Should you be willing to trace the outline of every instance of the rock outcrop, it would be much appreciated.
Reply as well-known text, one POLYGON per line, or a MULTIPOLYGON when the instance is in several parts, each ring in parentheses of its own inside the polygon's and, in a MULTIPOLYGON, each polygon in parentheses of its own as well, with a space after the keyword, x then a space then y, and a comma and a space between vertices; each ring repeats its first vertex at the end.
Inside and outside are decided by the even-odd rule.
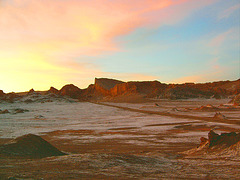
POLYGON ((225 133, 221 133, 221 135, 220 135, 216 133, 212 130, 208 133, 209 147, 210 148, 214 146, 225 146, 230 147, 230 146, 235 144, 240 141, 240 134, 235 132, 225 133))
POLYGON ((36 92, 35 91, 33 88, 29 90, 28 94, 32 94, 36 92))
POLYGON ((227 156, 239 156, 240 154, 240 134, 239 132, 221 133, 221 135, 217 134, 212 129, 208 134, 208 139, 207 139, 203 137, 200 138, 201 142, 199 146, 195 148, 189 150, 182 153, 183 154, 192 156, 193 155, 208 155, 227 156))
POLYGON ((202 106, 200 108, 196 108, 195 110, 204 111, 218 111, 219 109, 219 108, 214 106, 210 104, 202 106))
POLYGON ((21 96, 17 95, 17 94, 13 92, 11 93, 6 94, 6 96, 4 98, 5 101, 13 103, 11 102, 13 102, 21 98, 21 96))
POLYGON ((49 87, 51 88, 47 91, 48 95, 49 93, 52 94, 50 93, 55 94, 59 94, 59 90, 53 87, 49 87))
POLYGON ((116 86, 117 84, 121 84, 125 82, 117 80, 114 79, 102 78, 101 78, 95 78, 95 84, 94 82, 95 87, 100 87, 106 90, 109 90, 116 86))
POLYGON ((4 110, 0 110, 0 114, 6 114, 11 113, 6 109, 4 110))
POLYGON ((222 120, 227 119, 227 117, 221 113, 220 112, 216 112, 213 118, 215 119, 219 119, 222 120))
POLYGON ((5 96, 6 95, 1 89, 0 92, 0 98, 5 96))
POLYGON ((240 106, 240 93, 234 97, 229 103, 233 103, 234 106, 240 106))
POLYGON ((59 91, 59 95, 66 96, 76 99, 80 98, 82 94, 82 90, 76 86, 72 84, 68 84, 68 85, 63 86, 61 90, 59 91))
POLYGON ((66 154, 60 151, 45 140, 39 136, 31 134, 29 134, 19 137, 12 141, 6 144, 0 146, 0 154, 8 156, 15 156, 27 158, 41 158, 53 156, 59 156, 66 155, 66 154))

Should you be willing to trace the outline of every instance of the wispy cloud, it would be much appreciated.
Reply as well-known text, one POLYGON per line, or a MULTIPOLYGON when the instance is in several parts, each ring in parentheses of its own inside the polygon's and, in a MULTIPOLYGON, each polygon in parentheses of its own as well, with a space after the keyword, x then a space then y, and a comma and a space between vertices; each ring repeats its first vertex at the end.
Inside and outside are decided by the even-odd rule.
POLYGON ((230 7, 219 14, 218 18, 219 20, 227 18, 229 18, 233 12, 234 14, 235 11, 239 11, 240 7, 240 3, 238 4, 237 4, 233 6, 230 7))
POLYGON ((228 31, 221 33, 217 35, 211 39, 210 38, 209 45, 210 46, 216 48, 218 48, 223 45, 224 41, 228 39, 229 37, 234 31, 233 29, 229 29, 228 31))

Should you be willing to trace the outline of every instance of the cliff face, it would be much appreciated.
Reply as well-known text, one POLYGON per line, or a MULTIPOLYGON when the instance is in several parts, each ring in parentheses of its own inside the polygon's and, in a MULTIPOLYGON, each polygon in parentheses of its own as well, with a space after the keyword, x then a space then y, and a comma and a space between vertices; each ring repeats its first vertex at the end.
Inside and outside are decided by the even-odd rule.
POLYGON ((100 87, 106 90, 109 90, 116 86, 117 84, 121 84, 125 82, 117 80, 105 78, 95 78, 95 87, 100 87))
POLYGON ((147 97, 155 97, 166 89, 166 84, 161 84, 160 82, 156 81, 145 81, 143 82, 129 82, 116 85, 115 87, 111 89, 110 94, 113 96, 124 95, 139 94, 144 95, 147 97))
POLYGON ((120 84, 124 84, 124 82, 112 79, 102 78, 95 78, 94 90, 96 95, 101 96, 107 96, 111 95, 111 89, 120 84))

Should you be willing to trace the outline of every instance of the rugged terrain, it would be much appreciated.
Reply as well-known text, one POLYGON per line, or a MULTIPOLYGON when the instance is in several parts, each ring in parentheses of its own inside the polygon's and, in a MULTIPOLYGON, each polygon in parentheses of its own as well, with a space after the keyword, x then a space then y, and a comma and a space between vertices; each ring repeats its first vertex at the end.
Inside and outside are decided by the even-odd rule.
POLYGON ((137 82, 139 81, 125 82, 121 81, 112 79, 102 78, 95 78, 95 83, 90 85, 85 89, 81 89, 76 86, 72 84, 65 85, 59 90, 53 87, 51 87, 48 91, 36 92, 32 89, 28 92, 20 93, 9 93, 5 94, 1 89, 0 94, 0 100, 5 101, 12 102, 18 100, 27 95, 32 94, 50 95, 54 96, 54 95, 62 97, 68 97, 82 101, 106 101, 129 102, 139 102, 137 101, 145 102, 147 98, 162 99, 179 99, 202 98, 214 98, 216 99, 232 97, 238 95, 240 92, 240 79, 235 81, 223 81, 208 83, 197 84, 193 83, 177 84, 168 84, 162 83, 158 81, 145 81, 137 82))
MULTIPOLYGON (((239 137, 240 107, 228 103, 231 99, 200 99, 178 100, 158 100, 141 103, 120 103, 106 102, 96 103, 68 101, 71 99, 60 100, 55 97, 49 102, 41 102, 43 96, 39 95, 30 103, 20 101, 13 103, 5 102, 1 103, 1 109, 7 109, 10 113, 0 114, 0 124, 2 128, 0 132, 0 178, 5 179, 101 179, 185 179, 237 179, 240 173, 239 144, 238 139, 231 144, 221 145, 222 141, 218 134, 225 133, 239 137), (208 142, 214 142, 210 139, 214 139, 215 145, 209 148, 208 142), (208 134, 214 129, 214 134, 209 138, 208 134), (14 113, 16 109, 21 109, 21 113, 14 113), (47 152, 49 148, 54 152, 53 154, 47 152), (44 145, 39 149, 39 142, 44 145), (11 146, 18 147, 12 150, 11 146)), ((28 94, 25 98, 33 96, 36 92, 28 94)))
POLYGON ((239 92, 239 81, 231 81, 202 84, 167 85, 156 81, 152 82, 125 82, 108 79, 96 79, 95 84, 91 85, 86 89, 81 89, 71 84, 65 86, 59 90, 52 87, 47 91, 31 91, 20 93, 5 93, 0 90, 0 179, 238 179, 240 173, 239 144, 240 119, 239 92))

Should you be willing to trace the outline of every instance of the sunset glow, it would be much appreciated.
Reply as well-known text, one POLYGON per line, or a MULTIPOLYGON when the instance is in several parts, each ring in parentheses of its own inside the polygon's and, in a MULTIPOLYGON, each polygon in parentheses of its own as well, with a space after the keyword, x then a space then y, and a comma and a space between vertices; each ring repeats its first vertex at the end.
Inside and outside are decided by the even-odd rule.
POLYGON ((115 78, 126 81, 133 80, 157 80, 168 83, 173 82, 178 83, 188 81, 198 82, 222 80, 234 80, 239 78, 240 74, 239 70, 240 24, 240 3, 236 0, 229 1, 221 0, 134 0, 130 1, 122 0, 66 0, 62 1, 56 0, 43 0, 39 1, 27 0, 0 0, 0 75, 1 88, 4 92, 17 91, 26 91, 32 88, 39 90, 47 90, 51 86, 59 88, 68 83, 72 83, 82 88, 93 82, 95 77, 104 77, 115 78))

